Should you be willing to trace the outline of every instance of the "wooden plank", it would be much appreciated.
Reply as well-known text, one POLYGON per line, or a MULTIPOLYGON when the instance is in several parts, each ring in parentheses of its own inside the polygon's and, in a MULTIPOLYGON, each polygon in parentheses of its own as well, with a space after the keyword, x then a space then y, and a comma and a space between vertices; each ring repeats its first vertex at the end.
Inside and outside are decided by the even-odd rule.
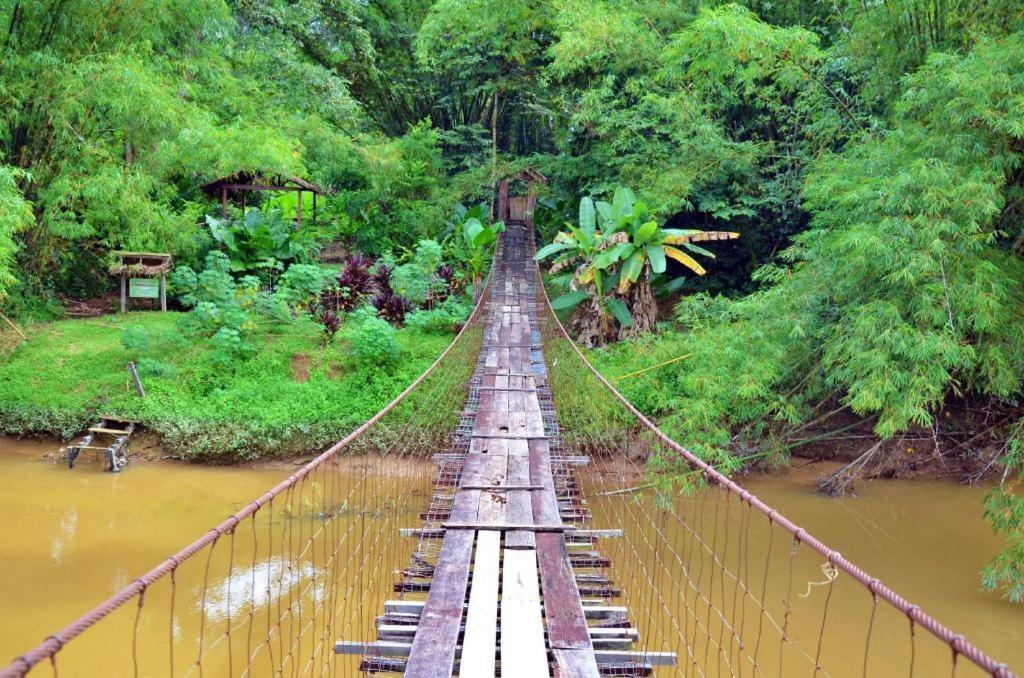
POLYGON ((471 434, 472 437, 488 438, 499 437, 506 437, 510 430, 508 421, 509 413, 497 409, 498 405, 497 398, 502 392, 495 392, 496 396, 495 409, 487 414, 486 421, 482 421, 482 416, 478 414, 475 426, 471 434))
MULTIPOLYGON (((507 454, 508 441, 494 440, 485 457, 484 468, 481 475, 481 485, 491 484, 505 484, 509 458, 507 454)), ((506 500, 505 493, 482 490, 479 493, 479 508, 477 516, 477 521, 482 524, 504 524, 506 520, 506 500)))
POLYGON ((551 473, 549 447, 548 440, 530 440, 529 445, 530 469, 530 482, 550 488, 550 491, 544 491, 531 493, 531 499, 534 521, 541 524, 556 524, 561 522, 561 518, 557 498, 554 491, 554 485, 551 473))
POLYGON ((508 433, 518 437, 533 435, 543 435, 543 429, 542 424, 539 433, 536 431, 536 425, 531 426, 529 415, 524 411, 508 412, 508 433), (531 435, 531 429, 535 430, 531 435))
MULTIPOLYGON (((508 484, 525 484, 529 482, 529 449, 526 441, 509 441, 510 451, 507 480, 508 484)), ((511 524, 521 523, 526 524, 535 522, 532 509, 532 501, 531 496, 535 492, 522 490, 507 491, 506 520, 511 524)), ((522 549, 527 548, 535 548, 536 544, 534 532, 530 531, 511 531, 506 536, 506 548, 522 549)))
POLYGON ((496 531, 478 531, 472 583, 467 611, 462 654, 459 673, 463 676, 494 676, 497 647, 497 611, 499 582, 501 533, 496 531))
POLYGON ((626 663, 649 664, 653 666, 677 666, 677 653, 665 652, 653 652, 618 650, 595 650, 594 654, 598 665, 626 663))
POLYGON ((463 485, 459 489, 470 490, 483 490, 491 492, 524 491, 537 491, 547 489, 541 486, 529 485, 477 485, 469 486, 463 485))
MULTIPOLYGON (((627 607, 590 603, 584 603, 583 608, 587 619, 595 619, 624 618, 628 612, 627 607)), ((408 600, 387 600, 385 604, 385 613, 407 614, 418 617, 421 613, 426 601, 408 600)), ((542 602, 542 609, 545 607, 542 602)))
POLYGON ((405 675, 414 678, 423 678, 441 675, 451 675, 454 665, 458 638, 461 626, 475 533, 470 531, 450 531, 445 536, 428 595, 410 651, 405 675))
POLYGON ((503 676, 550 676, 544 637, 544 627, 542 615, 535 553, 531 551, 505 549, 503 555, 503 579, 501 609, 501 663, 503 676))
POLYGON ((523 524, 505 523, 500 524, 475 522, 457 522, 453 521, 442 523, 441 527, 446 530, 458 531, 471 530, 496 530, 505 532, 519 530, 528 530, 536 532, 572 532, 576 530, 575 526, 560 524, 543 524, 527 523, 523 524))
POLYGON ((593 650, 578 590, 566 547, 563 535, 554 533, 537 534, 537 558, 545 604, 545 618, 550 646, 555 649, 593 650))
MULTIPOLYGON (((592 642, 597 646, 603 646, 607 649, 621 648, 626 647, 636 642, 639 637, 639 630, 632 628, 593 628, 589 630, 592 642)), ((377 628, 380 640, 410 640, 417 632, 418 617, 414 616, 402 617, 401 621, 378 620, 377 628)), ((470 627, 468 620, 463 629, 468 631, 470 627)), ((464 647, 468 647, 470 643, 463 641, 464 647)), ((497 634, 497 621, 493 630, 497 634)), ((492 646, 492 650, 496 647, 496 643, 492 646)))
POLYGON ((129 430, 125 430, 113 429, 102 427, 96 426, 98 427, 90 427, 87 431, 95 433, 100 433, 120 436, 125 435, 132 433, 133 432, 129 430))
MULTIPOLYGON (((457 491, 454 497, 449 520, 457 522, 476 522, 478 518, 480 491, 472 490, 457 491)), ((468 453, 464 461, 461 482, 466 483, 477 484, 482 481, 484 464, 486 459, 483 455, 468 453)))
MULTIPOLYGON (((678 666, 678 658, 676 653, 666 652, 650 652, 616 649, 612 650, 595 650, 594 654, 599 666, 611 664, 648 664, 652 666, 678 666)), ((411 648, 410 643, 395 641, 378 641, 374 642, 356 641, 335 641, 335 654, 351 654, 401 657, 409 655, 411 648)))
POLYGON ((576 678, 580 677, 593 678, 598 678, 600 673, 593 650, 553 649, 552 653, 554 660, 554 678, 576 678))

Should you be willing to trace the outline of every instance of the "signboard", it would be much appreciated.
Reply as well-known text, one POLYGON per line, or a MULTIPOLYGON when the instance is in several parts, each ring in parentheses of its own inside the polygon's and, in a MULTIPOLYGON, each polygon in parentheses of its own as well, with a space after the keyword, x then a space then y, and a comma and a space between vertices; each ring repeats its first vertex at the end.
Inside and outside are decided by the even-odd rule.
POLYGON ((152 278, 131 278, 129 281, 129 296, 133 298, 146 298, 155 299, 159 298, 159 280, 152 278))

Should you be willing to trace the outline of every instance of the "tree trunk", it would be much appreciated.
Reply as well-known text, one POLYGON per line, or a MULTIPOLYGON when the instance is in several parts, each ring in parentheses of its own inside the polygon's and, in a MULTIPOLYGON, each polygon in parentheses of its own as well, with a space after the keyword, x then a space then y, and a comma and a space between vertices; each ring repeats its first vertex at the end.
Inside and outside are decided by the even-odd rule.
POLYGON ((571 318, 570 325, 572 333, 576 338, 577 343, 588 348, 596 348, 605 346, 611 340, 615 338, 615 321, 605 313, 595 299, 591 297, 578 307, 571 318))
POLYGON ((618 334, 619 340, 635 337, 654 331, 657 318, 657 302, 654 296, 650 281, 649 271, 646 267, 639 280, 630 287, 623 300, 631 313, 633 322, 630 327, 620 327, 618 334))
MULTIPOLYGON (((496 87, 493 97, 493 107, 491 119, 492 133, 492 187, 491 196, 493 202, 498 186, 498 123, 499 115, 498 111, 499 103, 499 97, 498 90, 496 87)), ((492 221, 496 221, 501 218, 497 213, 497 203, 492 203, 492 221)))

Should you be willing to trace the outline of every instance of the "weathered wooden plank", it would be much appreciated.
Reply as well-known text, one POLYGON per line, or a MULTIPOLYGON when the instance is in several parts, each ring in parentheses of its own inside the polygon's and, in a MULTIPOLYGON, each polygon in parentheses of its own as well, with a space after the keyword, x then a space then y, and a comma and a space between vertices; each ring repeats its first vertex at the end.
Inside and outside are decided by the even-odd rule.
POLYGON ((569 559, 563 535, 555 533, 537 534, 537 558, 545 604, 545 619, 550 645, 553 649, 593 650, 574 574, 569 559))
POLYGON ((537 524, 533 523, 521 524, 506 523, 500 524, 473 522, 466 523, 452 522, 444 522, 441 527, 447 530, 480 530, 482 529, 503 531, 528 530, 538 532, 571 532, 575 530, 574 526, 561 524, 537 524))
MULTIPOLYGON (((583 608, 586 618, 594 620, 616 618, 625 618, 628 612, 626 607, 614 606, 585 602, 583 608)), ((416 617, 420 615, 426 601, 408 600, 390 600, 385 602, 385 613, 406 614, 416 617)), ((542 610, 545 607, 542 602, 542 610)))
MULTIPOLYGON (((509 458, 507 454, 508 441, 500 440, 494 440, 488 450, 485 463, 481 476, 481 485, 492 484, 500 485, 506 482, 509 458)), ((505 493, 482 490, 479 493, 479 509, 477 519, 480 524, 502 524, 506 522, 506 500, 505 493)))
POLYGON ((496 396, 495 409, 486 413, 486 419, 480 415, 484 412, 478 413, 473 432, 471 433, 472 437, 493 437, 501 435, 506 435, 509 431, 509 413, 498 409, 497 397, 502 392, 495 392, 496 396))
MULTIPOLYGON (((678 658, 677 653, 663 652, 634 651, 622 649, 611 649, 607 650, 595 650, 594 655, 599 666, 628 663, 633 664, 648 664, 652 666, 678 666, 678 658)), ((363 642, 358 641, 335 641, 335 654, 360 654, 365 655, 372 654, 380 656, 399 657, 409 656, 412 645, 406 642, 390 641, 363 642)), ((457 655, 461 653, 461 647, 456 650, 457 655)))
POLYGON ((550 676, 549 672, 538 581, 536 557, 533 551, 505 549, 503 553, 503 579, 501 609, 502 635, 500 640, 502 676, 550 676))
POLYGON ((454 666, 457 642, 461 626, 475 532, 469 531, 450 531, 445 536, 429 593, 410 652, 405 675, 412 678, 451 674, 454 666))
POLYGON ((547 489, 540 486, 530 485, 507 485, 489 485, 461 486, 460 489, 465 489, 484 490, 492 492, 523 491, 537 491, 547 489))
POLYGON ((554 660, 554 678, 599 678, 600 672, 593 650, 556 649, 551 650, 554 660))
POLYGON ((554 483, 551 475, 549 445, 547 440, 535 439, 529 441, 530 473, 530 483, 549 487, 551 491, 543 491, 531 493, 531 499, 534 522, 542 524, 559 524, 561 520, 557 498, 554 492, 554 483))
MULTIPOLYGON (((638 641, 639 631, 631 628, 595 628, 590 631, 595 649, 627 649, 638 641)), ((378 632, 378 640, 401 641, 410 642, 416 633, 418 628, 416 623, 406 623, 403 619, 396 623, 379 622, 377 626, 378 632)), ((486 642, 490 643, 490 656, 494 655, 501 634, 500 629, 497 625, 491 630, 495 633, 486 642)), ((464 652, 470 650, 477 651, 481 645, 478 639, 471 642, 463 640, 464 652)), ((462 632, 467 633, 473 630, 468 623, 463 627, 462 632)), ((584 650, 573 650, 585 654, 584 650)), ((468 675, 479 675, 475 672, 468 675)), ((589 652, 592 659, 593 652, 589 652)))
POLYGON ((460 669, 460 676, 494 676, 497 648, 497 618, 500 560, 501 533, 496 531, 479 531, 477 537, 476 552, 473 569, 473 578, 467 611, 460 669))
MULTIPOLYGON (((509 463, 507 479, 508 484, 525 484, 529 482, 529 468, 530 464, 528 442, 520 441, 509 441, 509 463)), ((535 492, 522 490, 512 490, 507 493, 506 520, 510 523, 528 524, 534 522, 531 496, 535 492)), ((536 543, 534 532, 530 531, 511 531, 506 536, 506 548, 521 549, 535 548, 536 543)), ((544 488, 544 492, 551 491, 544 488)))
MULTIPOLYGON (((530 428, 529 415, 524 411, 508 412, 508 432, 513 436, 519 437, 531 435, 530 428)), ((544 434, 542 428, 540 434, 544 434)), ((532 435, 538 435, 536 432, 532 435)))

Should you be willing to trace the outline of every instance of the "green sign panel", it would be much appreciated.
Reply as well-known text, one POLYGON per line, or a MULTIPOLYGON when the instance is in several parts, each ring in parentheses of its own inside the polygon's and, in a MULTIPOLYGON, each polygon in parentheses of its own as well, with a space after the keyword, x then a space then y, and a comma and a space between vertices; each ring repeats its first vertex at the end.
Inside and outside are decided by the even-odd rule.
POLYGON ((129 280, 129 296, 133 298, 149 298, 154 299, 159 298, 159 282, 157 279, 145 278, 133 278, 129 280))

